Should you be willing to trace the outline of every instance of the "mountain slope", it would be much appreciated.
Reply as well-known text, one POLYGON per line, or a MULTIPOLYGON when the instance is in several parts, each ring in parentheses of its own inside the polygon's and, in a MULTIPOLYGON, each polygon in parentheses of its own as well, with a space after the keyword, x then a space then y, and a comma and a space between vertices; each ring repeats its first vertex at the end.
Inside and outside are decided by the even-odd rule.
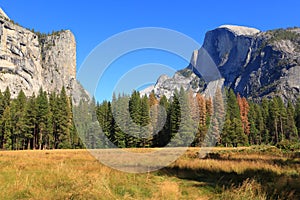
MULTIPOLYGON (((187 68, 191 70, 201 78, 205 80, 207 86, 209 82, 224 78, 224 85, 238 93, 246 97, 258 100, 264 97, 280 96, 284 99, 295 100, 299 94, 300 88, 300 28, 281 29, 263 32, 253 28, 229 25, 225 25, 217 28, 206 33, 202 48, 193 52, 190 64, 187 68)), ((204 87, 197 88, 203 92, 204 87)), ((157 84, 156 90, 160 90, 157 84)), ((177 82, 175 78, 172 82, 177 82)))

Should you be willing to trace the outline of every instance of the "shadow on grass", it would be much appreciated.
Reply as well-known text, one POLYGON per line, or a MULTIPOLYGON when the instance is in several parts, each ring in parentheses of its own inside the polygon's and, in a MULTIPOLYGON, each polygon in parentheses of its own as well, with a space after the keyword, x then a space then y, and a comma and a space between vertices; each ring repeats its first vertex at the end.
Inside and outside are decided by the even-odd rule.
POLYGON ((270 159, 252 158, 236 158, 228 156, 229 157, 222 157, 221 154, 217 153, 208 153, 204 159, 220 160, 237 162, 245 161, 252 162, 261 162, 276 165, 278 165, 282 167, 287 166, 296 165, 300 165, 300 160, 295 159, 295 157, 289 158, 284 160, 277 158, 279 159, 274 158, 270 159))
MULTIPOLYGON (((242 173, 231 172, 227 172, 213 169, 209 170, 205 169, 198 169, 196 170, 187 168, 171 167, 167 167, 157 172, 161 175, 174 176, 178 178, 197 181, 213 187, 215 191, 220 193, 223 190, 229 190, 241 186, 243 182, 249 179, 254 180, 260 184, 261 184, 263 190, 267 195, 268 199, 300 199, 300 176, 295 176, 279 175, 271 171, 263 169, 256 170, 252 169, 246 170, 242 173)), ((202 187, 201 183, 198 187, 202 187)))

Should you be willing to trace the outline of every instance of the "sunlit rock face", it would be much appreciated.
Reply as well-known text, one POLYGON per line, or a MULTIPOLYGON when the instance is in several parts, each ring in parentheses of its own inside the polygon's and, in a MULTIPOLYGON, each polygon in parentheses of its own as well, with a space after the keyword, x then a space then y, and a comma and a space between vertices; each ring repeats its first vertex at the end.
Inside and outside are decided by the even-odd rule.
MULTIPOLYGON (((207 94, 207 86, 216 84, 208 84, 211 82, 218 83, 217 86, 223 85, 234 90, 241 95, 255 100, 259 100, 263 97, 281 96, 285 100, 295 100, 299 94, 300 88, 300 28, 281 29, 264 32, 259 31, 258 29, 240 26, 224 25, 207 32, 201 49, 196 50, 192 53, 190 65, 185 70, 189 69, 193 72, 188 75, 185 82, 179 75, 169 78, 159 79, 154 88, 155 93, 159 96, 163 94, 171 95, 174 88, 180 88, 181 86, 185 89, 191 88, 195 81, 190 81, 196 79, 194 75, 201 78, 195 82, 199 82, 199 87, 194 87, 194 91, 198 91, 207 94)), ((175 74, 184 72, 184 69, 175 74)))
POLYGON ((68 30, 56 32, 49 34, 44 34, 36 33, 20 26, 11 21, 1 8, 0 11, 0 90, 3 91, 8 87, 9 87, 12 97, 15 98, 21 89, 26 95, 30 97, 33 93, 37 94, 40 88, 49 93, 52 92, 59 92, 64 85, 68 94, 70 95, 75 92, 73 89, 79 90, 79 85, 76 80, 76 43, 75 38, 72 32, 68 30))

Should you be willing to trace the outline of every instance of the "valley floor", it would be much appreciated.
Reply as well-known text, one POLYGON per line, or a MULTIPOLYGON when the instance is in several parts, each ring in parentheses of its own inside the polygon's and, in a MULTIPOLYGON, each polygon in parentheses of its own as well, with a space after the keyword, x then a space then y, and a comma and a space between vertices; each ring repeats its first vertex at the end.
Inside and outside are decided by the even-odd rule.
MULTIPOLYGON (((59 150, 33 151, 0 151, 0 199, 169 199, 270 199, 300 199, 300 153, 285 153, 274 147, 258 146, 243 148, 214 148, 203 160, 198 157, 199 148, 191 148, 174 163, 158 171, 140 174, 132 174, 118 171, 103 165, 86 150, 59 150)), ((129 151, 149 151, 149 149, 129 149, 129 151)))

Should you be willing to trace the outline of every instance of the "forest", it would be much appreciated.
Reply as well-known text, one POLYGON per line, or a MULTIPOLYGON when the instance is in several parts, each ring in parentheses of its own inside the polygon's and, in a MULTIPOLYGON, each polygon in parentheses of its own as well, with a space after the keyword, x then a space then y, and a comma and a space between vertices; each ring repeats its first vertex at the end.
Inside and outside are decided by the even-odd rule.
POLYGON ((148 96, 141 96, 138 91, 133 91, 131 95, 113 95, 112 101, 104 101, 98 104, 94 99, 89 102, 83 102, 73 107, 71 99, 66 93, 64 87, 59 94, 54 93, 48 94, 41 89, 36 96, 26 97, 23 91, 19 93, 16 99, 12 99, 8 87, 4 92, 0 92, 0 149, 7 150, 38 149, 106 148, 114 145, 121 148, 142 147, 161 147, 168 146, 172 147, 189 146, 197 147, 206 146, 219 146, 232 147, 256 145, 275 145, 279 147, 288 149, 299 148, 300 116, 300 97, 295 103, 285 102, 277 96, 271 99, 264 98, 257 103, 235 94, 232 90, 217 89, 214 98, 206 98, 199 93, 195 96, 192 92, 181 89, 175 92, 171 99, 164 97, 157 99, 153 92, 148 96))

